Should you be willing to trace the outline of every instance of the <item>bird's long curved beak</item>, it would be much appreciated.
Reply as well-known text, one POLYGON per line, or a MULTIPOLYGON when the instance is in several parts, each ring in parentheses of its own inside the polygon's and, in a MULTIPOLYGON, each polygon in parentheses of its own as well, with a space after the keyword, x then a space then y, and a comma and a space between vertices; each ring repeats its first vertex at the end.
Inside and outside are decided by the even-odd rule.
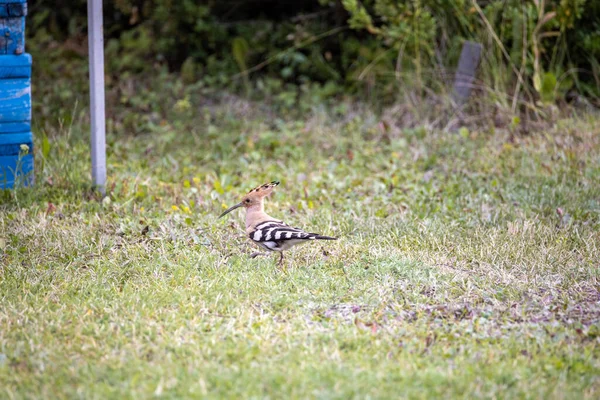
POLYGON ((232 211, 242 206, 242 204, 241 202, 229 208, 222 213, 218 218, 221 218, 232 211))

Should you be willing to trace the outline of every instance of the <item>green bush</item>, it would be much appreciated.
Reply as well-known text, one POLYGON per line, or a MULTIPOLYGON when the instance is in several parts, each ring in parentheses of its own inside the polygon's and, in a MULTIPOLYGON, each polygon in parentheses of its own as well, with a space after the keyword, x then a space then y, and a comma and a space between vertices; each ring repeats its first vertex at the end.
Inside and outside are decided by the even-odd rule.
MULTIPOLYGON (((414 0, 408 1, 380 0, 340 0, 350 15, 348 22, 351 28, 366 31, 379 38, 380 42, 399 55, 396 70, 410 68, 415 72, 419 83, 424 79, 423 69, 431 69, 437 62, 447 66, 455 63, 460 45, 465 39, 472 39, 488 45, 485 51, 493 54, 495 46, 502 53, 493 58, 494 63, 500 61, 512 67, 512 72, 508 80, 512 85, 521 75, 525 84, 531 84, 541 101, 552 102, 565 95, 575 82, 588 94, 598 95, 598 65, 600 41, 600 6, 598 2, 582 0, 552 0, 544 1, 498 0, 486 2, 481 8, 476 2, 465 0, 414 0)), ((498 73, 489 62, 486 66, 490 73, 498 73)))
MULTIPOLYGON (((196 82, 207 87, 241 90, 252 96, 263 98, 279 86, 280 94, 295 92, 287 98, 296 101, 305 87, 322 88, 316 91, 320 100, 346 93, 372 93, 372 99, 386 102, 395 100, 400 91, 413 90, 420 94, 448 86, 464 40, 476 40, 484 45, 484 56, 478 84, 499 97, 517 98, 522 93, 527 101, 555 102, 564 100, 576 92, 597 103, 600 91, 600 2, 591 0, 493 0, 479 3, 469 0, 301 0, 294 2, 266 1, 118 0, 105 3, 105 25, 107 72, 114 77, 147 74, 163 66, 180 73, 187 84, 196 82)), ((44 56, 35 58, 38 71, 45 76, 57 76, 88 57, 85 48, 86 0, 58 1, 30 1, 28 22, 29 50, 44 56)))

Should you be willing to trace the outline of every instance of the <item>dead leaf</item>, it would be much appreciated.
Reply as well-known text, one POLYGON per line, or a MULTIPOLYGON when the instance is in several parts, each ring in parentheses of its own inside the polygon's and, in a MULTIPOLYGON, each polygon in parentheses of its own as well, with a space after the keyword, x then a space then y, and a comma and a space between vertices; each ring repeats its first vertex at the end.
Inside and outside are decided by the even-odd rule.
POLYGON ((48 205, 45 213, 47 214, 45 215, 50 215, 54 214, 56 210, 56 206, 53 203, 49 202, 48 201, 48 205))
POLYGON ((377 331, 378 326, 376 322, 374 322, 371 327, 371 331, 374 335, 377 331))

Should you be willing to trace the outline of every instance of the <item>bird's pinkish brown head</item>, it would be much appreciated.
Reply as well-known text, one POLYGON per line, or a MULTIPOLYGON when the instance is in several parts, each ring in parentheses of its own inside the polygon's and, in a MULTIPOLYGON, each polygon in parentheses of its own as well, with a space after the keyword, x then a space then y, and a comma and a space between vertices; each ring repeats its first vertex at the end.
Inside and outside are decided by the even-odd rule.
POLYGON ((219 217, 220 218, 224 216, 234 210, 240 207, 244 207, 247 209, 254 206, 260 206, 262 203, 264 198, 271 194, 276 186, 281 183, 278 181, 272 181, 272 182, 261 185, 249 191, 241 200, 241 202, 229 208, 222 213, 219 217))

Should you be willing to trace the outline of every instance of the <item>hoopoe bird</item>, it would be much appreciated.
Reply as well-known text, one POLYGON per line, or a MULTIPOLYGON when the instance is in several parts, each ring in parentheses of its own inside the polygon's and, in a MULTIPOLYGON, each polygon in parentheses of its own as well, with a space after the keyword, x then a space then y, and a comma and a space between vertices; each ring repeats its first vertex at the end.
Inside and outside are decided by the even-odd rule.
MULTIPOLYGON (((264 199, 273 192, 274 188, 281 182, 273 181, 257 187, 249 191, 246 195, 242 197, 241 202, 225 210, 218 218, 221 218, 237 208, 244 207, 246 210, 246 233, 252 241, 267 251, 280 253, 279 265, 283 264, 283 251, 287 250, 296 245, 316 240, 337 240, 337 238, 322 235, 314 233, 309 233, 297 228, 294 228, 266 214, 264 210, 264 199)), ((252 258, 266 253, 252 253, 252 258)))

